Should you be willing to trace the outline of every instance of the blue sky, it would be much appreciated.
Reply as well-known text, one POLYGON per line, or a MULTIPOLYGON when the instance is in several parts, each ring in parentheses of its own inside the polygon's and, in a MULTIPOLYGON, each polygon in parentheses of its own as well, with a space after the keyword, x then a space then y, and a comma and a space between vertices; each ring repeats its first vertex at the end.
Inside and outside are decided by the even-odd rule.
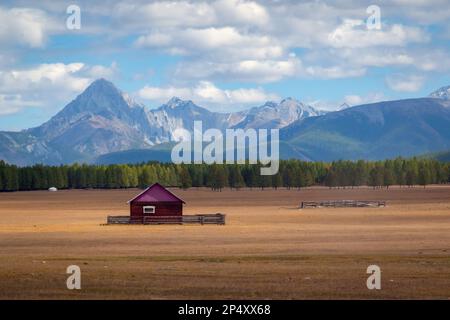
POLYGON ((450 5, 448 0, 326 1, 238 0, 190 1, 142 1, 138 0, 110 1, 23 1, 2 1, 0 7, 0 130, 18 130, 38 125, 47 120, 85 89, 96 78, 105 77, 150 108, 156 107, 174 96, 191 100, 212 110, 224 112, 238 110, 262 104, 266 101, 292 97, 319 108, 331 110, 345 102, 353 105, 383 100, 425 96, 442 86, 450 85, 450 5), (81 29, 72 31, 66 27, 67 6, 77 4, 81 13, 81 29), (380 28, 370 28, 371 14, 366 9, 372 4, 379 5, 380 28))

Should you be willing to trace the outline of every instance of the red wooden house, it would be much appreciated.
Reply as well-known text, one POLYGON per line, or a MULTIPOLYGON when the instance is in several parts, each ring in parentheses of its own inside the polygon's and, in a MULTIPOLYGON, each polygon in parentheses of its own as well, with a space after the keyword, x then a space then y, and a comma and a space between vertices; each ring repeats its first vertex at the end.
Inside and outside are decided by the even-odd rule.
POLYGON ((130 216, 107 216, 107 224, 173 224, 218 224, 225 225, 225 215, 220 213, 212 214, 183 215, 183 207, 184 201, 167 189, 158 183, 156 183, 149 187, 132 199, 127 202, 130 206, 130 216))
POLYGON ((181 223, 182 221, 183 207, 184 201, 167 189, 158 183, 156 183, 149 187, 132 199, 127 202, 130 204, 130 223, 148 223, 161 221, 162 222, 168 222, 181 223))

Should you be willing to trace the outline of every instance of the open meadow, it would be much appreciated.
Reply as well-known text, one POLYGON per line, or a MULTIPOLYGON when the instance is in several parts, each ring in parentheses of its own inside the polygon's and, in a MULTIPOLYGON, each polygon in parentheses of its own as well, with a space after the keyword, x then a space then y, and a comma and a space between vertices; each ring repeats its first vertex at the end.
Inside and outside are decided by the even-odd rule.
POLYGON ((0 193, 0 299, 228 299, 319 299, 450 298, 450 186, 429 186, 429 187, 377 189, 365 188, 346 189, 310 188, 305 189, 225 190, 216 193, 207 189, 171 190, 186 201, 184 214, 226 213, 226 225, 105 226, 106 215, 128 215, 129 209, 126 201, 141 191, 134 189, 108 190, 66 190, 55 192, 43 191, 0 193), (331 200, 335 199, 372 200, 387 200, 386 208, 339 208, 297 209, 302 200, 331 200), (382 290, 368 290, 366 286, 366 268, 373 263, 381 267, 382 273, 382 290), (82 278, 82 290, 67 290, 66 285, 68 265, 80 265, 82 278))

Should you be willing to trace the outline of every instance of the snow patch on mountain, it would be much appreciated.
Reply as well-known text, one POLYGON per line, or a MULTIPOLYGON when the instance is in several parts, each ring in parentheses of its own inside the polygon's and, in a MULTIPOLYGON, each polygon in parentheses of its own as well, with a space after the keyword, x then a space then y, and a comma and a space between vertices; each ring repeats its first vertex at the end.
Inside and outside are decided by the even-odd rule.
POLYGON ((429 95, 429 97, 434 98, 436 98, 448 100, 450 99, 450 86, 445 86, 433 92, 429 95))

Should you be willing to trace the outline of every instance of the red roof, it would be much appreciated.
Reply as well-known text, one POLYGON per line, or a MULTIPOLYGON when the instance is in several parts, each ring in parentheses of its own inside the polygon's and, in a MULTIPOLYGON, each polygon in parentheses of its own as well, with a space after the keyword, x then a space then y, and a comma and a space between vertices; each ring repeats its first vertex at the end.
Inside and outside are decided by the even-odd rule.
POLYGON ((128 203, 133 202, 181 202, 185 203, 185 201, 180 198, 167 189, 163 186, 158 183, 155 183, 136 196, 128 201, 128 203))

